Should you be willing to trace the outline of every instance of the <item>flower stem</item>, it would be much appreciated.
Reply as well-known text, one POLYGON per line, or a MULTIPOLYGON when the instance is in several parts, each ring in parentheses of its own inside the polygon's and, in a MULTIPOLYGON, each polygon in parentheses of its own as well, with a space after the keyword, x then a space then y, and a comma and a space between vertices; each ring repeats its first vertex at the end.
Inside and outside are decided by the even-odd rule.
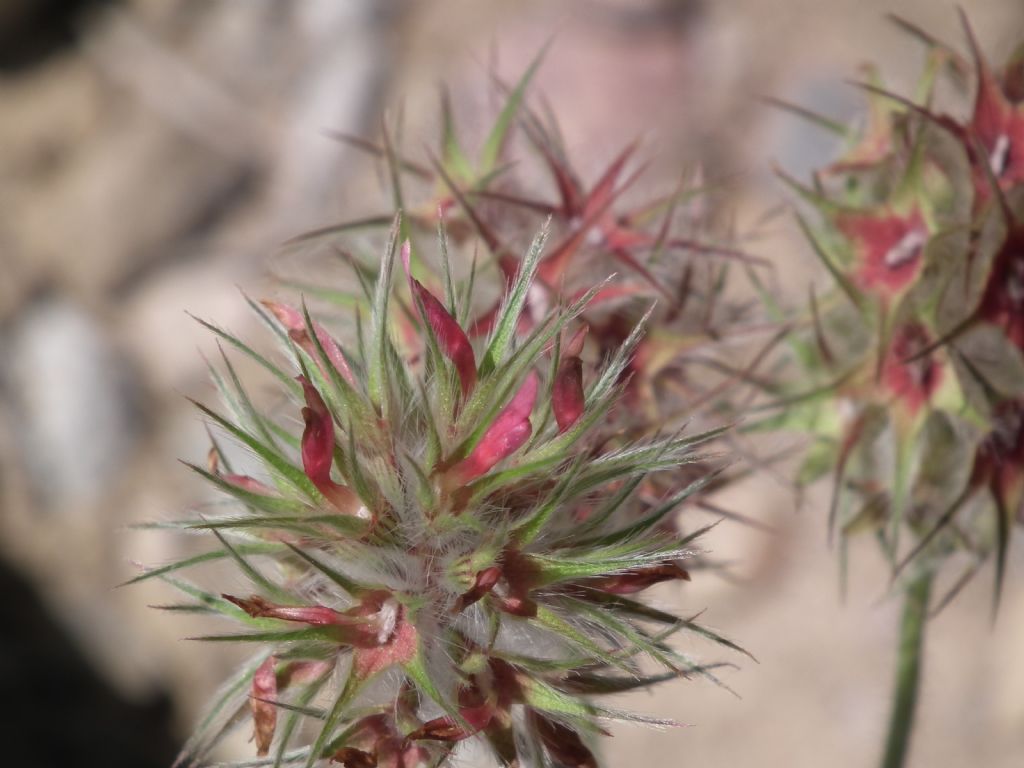
POLYGON ((895 690, 886 746, 881 768, 902 768, 907 755, 913 725, 918 693, 925 626, 932 580, 931 572, 918 575, 908 586, 904 598, 904 604, 899 643, 895 690))

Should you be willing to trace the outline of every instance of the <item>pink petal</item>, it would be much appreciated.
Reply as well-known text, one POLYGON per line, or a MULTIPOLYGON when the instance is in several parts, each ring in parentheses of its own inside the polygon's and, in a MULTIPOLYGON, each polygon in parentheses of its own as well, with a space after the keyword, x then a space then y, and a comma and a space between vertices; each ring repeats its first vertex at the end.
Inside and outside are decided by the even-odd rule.
POLYGON ((538 378, 535 372, 531 371, 527 376, 517 393, 497 418, 492 426, 488 431, 487 435, 515 422, 528 420, 534 406, 538 389, 538 378))
MULTIPOLYGON (((313 358, 318 360, 318 355, 314 345, 308 335, 303 314, 289 305, 265 299, 262 304, 273 313, 278 320, 288 331, 290 338, 313 358)), ((352 386, 356 386, 355 379, 341 349, 330 334, 318 323, 314 322, 313 327, 317 338, 327 357, 340 375, 352 386)))
POLYGON ((250 703, 254 725, 254 736, 257 747, 257 756, 262 757, 267 755, 276 729, 277 707, 273 702, 277 695, 277 683, 275 670, 276 660, 272 655, 266 659, 255 672, 252 682, 250 703))
POLYGON ((319 487, 331 482, 330 475, 335 445, 333 419, 319 392, 303 375, 297 378, 302 385, 306 403, 306 407, 302 409, 305 426, 301 442, 301 451, 304 469, 307 476, 319 487))
POLYGON ((346 486, 337 483, 331 479, 331 469, 334 457, 335 439, 333 419, 330 412, 317 389, 303 375, 297 378, 302 385, 307 405, 302 411, 305 426, 301 443, 301 451, 304 471, 317 488, 337 509, 345 514, 361 516, 368 515, 358 496, 346 486))
POLYGON ((565 432, 578 420, 584 411, 585 405, 582 377, 582 360, 576 356, 563 359, 560 363, 554 379, 552 393, 552 407, 559 430, 559 434, 565 432))
POLYGON ((526 420, 493 435, 488 433, 468 458, 456 467, 455 476, 462 484, 468 483, 486 473, 502 460, 513 453, 528 440, 532 432, 532 425, 526 420))
POLYGON ((536 373, 531 371, 515 396, 498 416, 469 456, 453 468, 452 475, 457 482, 465 484, 486 473, 498 463, 516 451, 527 441, 532 433, 532 427, 529 418, 536 400, 538 381, 536 373))
POLYGON ((409 263, 409 245, 407 240, 402 249, 402 258, 410 285, 410 289, 421 305, 423 319, 428 323, 434 334, 443 353, 455 365, 459 378, 463 396, 467 397, 475 385, 477 375, 475 357, 469 340, 465 333, 439 300, 411 275, 409 263))

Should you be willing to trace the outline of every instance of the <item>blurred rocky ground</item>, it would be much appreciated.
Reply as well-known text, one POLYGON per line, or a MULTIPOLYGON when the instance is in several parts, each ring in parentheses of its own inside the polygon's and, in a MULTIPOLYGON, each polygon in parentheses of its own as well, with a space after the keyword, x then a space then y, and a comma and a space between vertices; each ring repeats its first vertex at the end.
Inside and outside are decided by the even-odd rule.
MULTIPOLYGON (((181 540, 127 530, 130 522, 166 518, 209 495, 174 459, 202 460, 207 446, 203 425, 181 395, 210 397, 204 359, 217 348, 186 310, 250 338, 259 335, 239 290, 259 296, 278 265, 278 243, 305 229, 363 213, 380 188, 373 167, 324 131, 372 134, 384 109, 403 110, 412 148, 437 137, 437 84, 449 82, 463 118, 489 113, 487 70, 496 55, 499 71, 511 79, 551 40, 536 86, 559 116, 571 155, 591 174, 637 134, 669 180, 681 164, 701 162, 715 177, 731 179, 731 210, 741 232, 786 197, 770 176, 773 161, 802 174, 836 149, 806 125, 764 107, 758 96, 775 94, 846 119, 861 106, 857 90, 844 84, 866 60, 879 62, 896 90, 909 88, 923 53, 883 17, 895 11, 964 47, 953 6, 927 0, 525 0, 520 3, 392 0, 0 0, 0 556, 33 585, 4 595, 39 595, 49 619, 13 619, 55 640, 44 653, 78 661, 121 721, 132 701, 154 729, 184 733, 234 653, 181 641, 196 627, 145 607, 168 599, 160 587, 113 588, 137 572, 133 561, 159 563, 181 554, 181 540), (80 650, 64 653, 55 641, 72 637, 80 650), (166 693, 174 708, 156 705, 166 693)), ((885 720, 898 606, 885 598, 886 576, 868 546, 855 554, 855 585, 845 606, 838 601, 833 553, 826 548, 820 497, 796 510, 790 492, 772 477, 761 477, 721 501, 773 527, 772 533, 720 525, 712 540, 715 556, 732 564, 729 579, 708 576, 680 593, 665 593, 751 649, 762 662, 725 675, 741 699, 697 682, 629 702, 696 726, 669 734, 619 729, 608 753, 613 765, 860 766, 874 762, 885 720)), ((1024 752, 1024 551, 1012 552, 1011 582, 997 626, 988 621, 988 572, 934 623, 913 766, 1020 766, 1024 752)), ((1024 35, 1024 9, 1018 0, 964 0, 978 35, 997 61, 1024 35)), ((813 270, 806 250, 783 219, 748 246, 780 267, 780 290, 803 296, 813 270)), ((0 689, 17 708, 32 687, 0 666, 0 689)), ((40 716, 74 721, 81 714, 34 702, 40 716)), ((76 765, 113 765, 79 751, 76 765)), ((9 617, 0 623, 3 642, 16 637, 9 617)), ((13 722, 0 717, 0 733, 9 744, 13 722)), ((19 764, 58 765, 39 754, 19 764)))

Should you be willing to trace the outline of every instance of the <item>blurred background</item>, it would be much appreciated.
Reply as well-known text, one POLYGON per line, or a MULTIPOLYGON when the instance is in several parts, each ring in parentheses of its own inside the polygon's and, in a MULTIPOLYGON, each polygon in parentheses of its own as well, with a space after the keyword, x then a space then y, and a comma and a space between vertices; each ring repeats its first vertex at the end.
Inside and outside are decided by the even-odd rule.
MULTIPOLYGON (((202 460, 208 446, 202 423, 181 395, 211 398, 203 356, 217 350, 186 310, 253 340, 261 337, 238 289, 257 296, 268 291, 280 241, 303 230, 369 212, 381 189, 372 162, 324 134, 327 129, 372 136, 384 112, 404 111, 408 146, 436 143, 438 85, 448 83, 463 119, 489 121, 488 66, 514 80, 549 39, 552 45, 533 85, 558 114, 571 156, 590 177, 635 136, 669 179, 680 164, 698 162, 732 182, 729 208, 740 229, 788 198, 770 174, 774 162, 803 177, 837 150, 827 136, 757 100, 777 95, 846 120, 862 108, 861 95, 846 82, 865 61, 878 62, 892 88, 907 93, 924 53, 884 17, 894 11, 966 50, 953 3, 930 0, 433 0, 0 0, 0 595, 0 742, 4 766, 166 766, 236 653, 184 641, 197 625, 147 608, 168 598, 162 587, 113 588, 138 572, 135 563, 159 564, 181 553, 179 538, 125 529, 133 521, 167 518, 210 495, 175 459, 202 460)), ((834 558, 825 543, 826 488, 799 505, 778 479, 764 475, 729 490, 721 502, 770 527, 770 532, 726 523, 708 541, 727 571, 661 594, 749 648, 760 660, 723 675, 739 697, 702 682, 676 684, 622 703, 693 725, 666 733, 618 727, 606 753, 609 765, 862 766, 876 762, 886 721, 899 605, 886 597, 887 574, 869 542, 855 552, 850 595, 840 604, 834 558)), ((923 697, 911 766, 1024 766, 1024 551, 1017 537, 1001 614, 991 625, 989 570, 935 620, 928 639, 923 697)), ((1024 5, 1018 0, 961 0, 991 59, 1001 62, 1024 36, 1024 5)), ((750 247, 778 264, 784 289, 803 296, 813 272, 806 249, 785 216, 750 247)), ((235 749, 251 754, 241 733, 235 749)))

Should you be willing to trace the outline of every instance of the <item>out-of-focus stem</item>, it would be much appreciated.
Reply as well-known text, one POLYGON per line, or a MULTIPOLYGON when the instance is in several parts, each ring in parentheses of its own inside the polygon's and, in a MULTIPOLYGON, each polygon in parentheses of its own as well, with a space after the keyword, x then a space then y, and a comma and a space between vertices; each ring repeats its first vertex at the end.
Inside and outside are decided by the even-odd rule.
POLYGON ((903 768, 906 758, 913 726, 918 694, 925 627, 932 581, 932 573, 926 573, 918 576, 909 584, 904 597, 904 605, 900 635, 893 706, 884 756, 881 764, 882 768, 903 768))

